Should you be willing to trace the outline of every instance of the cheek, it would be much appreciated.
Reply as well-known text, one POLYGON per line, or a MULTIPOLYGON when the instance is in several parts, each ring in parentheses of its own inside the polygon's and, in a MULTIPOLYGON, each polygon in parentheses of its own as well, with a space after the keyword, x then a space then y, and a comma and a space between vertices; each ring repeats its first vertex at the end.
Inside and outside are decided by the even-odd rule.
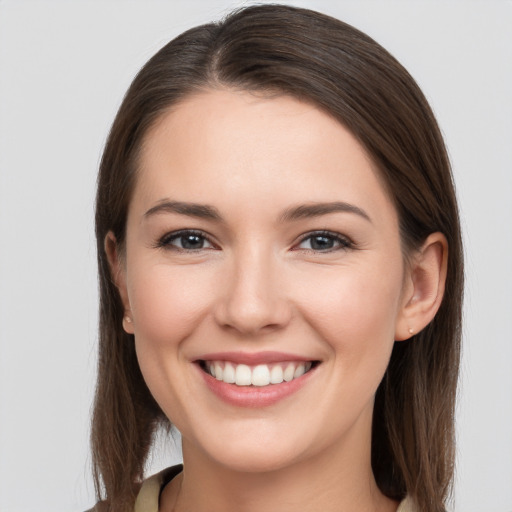
MULTIPOLYGON (((368 406, 369 410, 373 410, 373 398, 387 368, 394 343, 395 323, 400 301, 401 283, 401 270, 392 270, 378 277, 379 272, 374 272, 367 267, 362 271, 337 272, 337 277, 331 276, 316 281, 316 286, 321 285, 323 292, 310 295, 308 300, 304 297, 302 311, 311 329, 323 342, 330 354, 327 360, 327 368, 331 375, 335 384, 317 403, 318 410, 332 419, 333 437, 342 424, 353 419, 349 411, 357 415, 368 406), (332 408, 333 402, 344 405, 333 413, 332 408)), ((313 283, 309 283, 309 289, 313 289, 313 283)))
POLYGON ((372 265, 359 269, 340 269, 320 277, 317 275, 314 283, 303 279, 302 306, 305 315, 318 331, 328 330, 328 338, 335 340, 344 340, 348 343, 352 340, 359 339, 364 342, 377 338, 393 338, 395 322, 399 307, 401 288, 401 273, 392 269, 381 273, 372 265), (313 295, 307 290, 317 290, 313 295))
POLYGON ((175 266, 171 268, 165 264, 132 266, 132 273, 128 275, 128 292, 134 320, 135 347, 141 372, 152 395, 170 420, 185 431, 190 421, 188 417, 188 397, 194 383, 189 381, 190 375, 182 373, 183 363, 187 363, 184 351, 187 342, 201 323, 209 307, 208 301, 212 298, 214 279, 208 277, 208 272, 191 266, 175 266))
POLYGON ((336 273, 316 280, 316 288, 310 283, 305 289, 323 289, 323 293, 316 293, 304 302, 303 313, 312 329, 324 342, 330 353, 329 364, 338 384, 333 392, 337 394, 340 401, 355 409, 371 400, 386 370, 394 343, 395 324, 400 301, 402 279, 401 266, 385 270, 377 264, 362 267, 358 269, 337 269, 336 273))
POLYGON ((214 278, 202 269, 191 266, 171 267, 162 264, 144 267, 143 270, 129 275, 128 292, 134 319, 134 326, 137 336, 144 340, 151 341, 151 344, 166 346, 177 343, 188 335, 200 321, 208 307, 207 303, 214 290, 214 278))

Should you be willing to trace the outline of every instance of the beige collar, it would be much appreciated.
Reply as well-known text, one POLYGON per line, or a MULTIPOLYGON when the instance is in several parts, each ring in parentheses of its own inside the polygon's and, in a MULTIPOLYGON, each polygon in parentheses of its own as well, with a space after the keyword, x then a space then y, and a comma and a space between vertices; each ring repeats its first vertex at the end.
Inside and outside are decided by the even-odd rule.
MULTIPOLYGON (((159 506, 159 498, 162 487, 181 471, 181 466, 176 466, 162 471, 150 477, 143 482, 135 503, 134 512, 158 512, 159 506)), ((405 498, 400 504, 396 512, 414 512, 414 507, 412 502, 409 498, 405 498)))

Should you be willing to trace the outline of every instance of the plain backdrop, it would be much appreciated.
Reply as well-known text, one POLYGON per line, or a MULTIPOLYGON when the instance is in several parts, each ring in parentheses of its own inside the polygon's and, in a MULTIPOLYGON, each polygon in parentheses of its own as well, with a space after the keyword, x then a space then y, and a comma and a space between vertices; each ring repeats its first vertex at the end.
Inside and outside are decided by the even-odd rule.
MULTIPOLYGON (((94 503, 88 448, 89 420, 96 365, 97 298, 93 206, 95 180, 99 159, 108 129, 126 89, 137 70, 162 45, 187 28, 222 16, 237 3, 224 0, 150 1, 50 1, 0 0, 0 512, 83 511, 94 503)), ((419 82, 437 115, 451 154, 463 221, 467 270, 463 364, 457 421, 458 452, 454 510, 458 512, 512 512, 512 1, 475 1, 339 1, 294 1, 292 3, 329 13, 365 31, 395 55, 419 82)), ((148 471, 154 471, 179 459, 179 450, 170 446, 156 454, 148 471)))

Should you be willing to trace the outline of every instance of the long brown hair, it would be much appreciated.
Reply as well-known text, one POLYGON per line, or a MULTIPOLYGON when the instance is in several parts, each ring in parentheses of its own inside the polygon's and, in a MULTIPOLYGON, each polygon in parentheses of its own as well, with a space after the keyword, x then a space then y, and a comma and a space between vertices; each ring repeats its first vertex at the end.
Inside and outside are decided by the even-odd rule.
POLYGON ((144 65, 128 90, 111 129, 100 166, 96 210, 96 227, 100 288, 99 370, 92 427, 93 468, 98 497, 105 496, 112 511, 130 510, 157 427, 169 424, 145 385, 137 361, 133 340, 122 328, 123 307, 110 271, 104 248, 105 235, 112 230, 122 250, 128 209, 137 174, 138 155, 146 132, 167 109, 195 91, 220 87, 290 95, 311 102, 337 119, 356 136, 380 170, 398 211, 404 256, 419 246, 431 232, 441 231, 449 244, 448 270, 444 300, 434 320, 410 341, 395 343, 389 366, 376 395, 373 424, 372 465, 378 487, 390 498, 401 499, 408 493, 420 511, 441 512, 452 486, 454 457, 454 410, 460 350, 463 262, 458 214, 449 161, 440 131, 427 101, 410 75, 390 54, 368 36, 340 21, 310 10, 277 5, 258 5, 235 11, 222 21, 190 29, 166 45, 144 65))

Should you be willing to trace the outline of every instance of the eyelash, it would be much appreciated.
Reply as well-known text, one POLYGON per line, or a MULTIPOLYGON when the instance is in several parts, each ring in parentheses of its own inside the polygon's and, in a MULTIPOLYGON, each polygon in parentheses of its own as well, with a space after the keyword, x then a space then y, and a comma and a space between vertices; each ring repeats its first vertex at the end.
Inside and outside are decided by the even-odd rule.
POLYGON ((155 246, 158 248, 161 248, 183 252, 197 252, 201 250, 213 248, 217 248, 217 246, 211 241, 210 237, 203 232, 198 230, 193 230, 187 229, 168 233, 159 239, 155 246), (189 237, 194 236, 201 239, 212 246, 207 248, 201 247, 197 249, 193 249, 175 246, 172 242, 179 239, 183 239, 188 236, 189 237))
MULTIPOLYGON (((203 250, 217 249, 218 247, 212 241, 208 235, 199 230, 181 230, 166 234, 157 241, 154 247, 183 252, 191 253, 203 250), (187 237, 196 237, 204 242, 208 243, 211 247, 201 247, 194 249, 176 246, 171 243, 177 240, 187 237)), ((331 231, 322 230, 318 231, 310 232, 301 237, 300 241, 291 250, 303 250, 315 253, 329 253, 341 250, 354 249, 354 243, 347 237, 331 231), (331 240, 337 247, 325 249, 299 248, 305 241, 316 239, 321 238, 331 240)))
POLYGON ((300 246, 303 243, 308 240, 312 240, 315 238, 320 238, 332 240, 336 244, 339 246, 333 248, 329 248, 325 250, 320 249, 316 250, 312 248, 294 249, 295 250, 305 250, 309 252, 318 253, 329 253, 338 251, 343 250, 354 249, 354 243, 347 237, 334 232, 324 230, 322 231, 316 231, 308 233, 302 237, 298 245, 300 246))

